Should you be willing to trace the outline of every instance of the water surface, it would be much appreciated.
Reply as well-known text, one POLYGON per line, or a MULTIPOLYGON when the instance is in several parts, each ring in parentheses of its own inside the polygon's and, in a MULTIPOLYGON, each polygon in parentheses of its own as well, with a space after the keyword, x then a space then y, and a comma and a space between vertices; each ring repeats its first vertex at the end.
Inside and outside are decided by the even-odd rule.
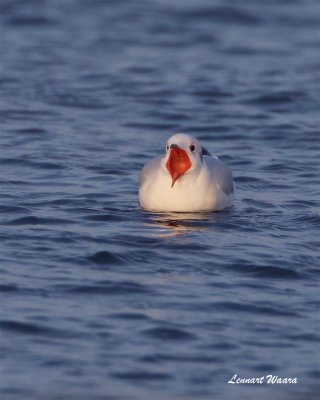
POLYGON ((0 7, 2 38, 0 91, 1 129, 1 321, 1 398, 5 400, 34 399, 125 399, 154 400, 199 399, 312 399, 319 377, 319 148, 319 3, 315 1, 199 1, 193 0, 89 1, 2 1, 0 7), (233 169, 236 185, 236 206, 223 212, 200 214, 155 214, 140 210, 138 202, 138 173, 146 161, 164 151, 166 138, 179 131, 192 134, 233 169), (270 374, 298 379, 298 385, 233 385, 226 383, 235 373, 242 377, 258 377, 270 374))

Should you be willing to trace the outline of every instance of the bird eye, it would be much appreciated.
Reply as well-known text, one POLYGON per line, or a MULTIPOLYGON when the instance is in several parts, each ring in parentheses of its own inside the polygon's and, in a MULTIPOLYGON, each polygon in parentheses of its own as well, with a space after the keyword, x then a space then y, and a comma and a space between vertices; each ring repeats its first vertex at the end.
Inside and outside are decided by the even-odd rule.
POLYGON ((195 145, 193 144, 190 145, 190 149, 193 153, 195 150, 195 145))
POLYGON ((166 148, 167 152, 169 149, 169 145, 167 143, 166 148))

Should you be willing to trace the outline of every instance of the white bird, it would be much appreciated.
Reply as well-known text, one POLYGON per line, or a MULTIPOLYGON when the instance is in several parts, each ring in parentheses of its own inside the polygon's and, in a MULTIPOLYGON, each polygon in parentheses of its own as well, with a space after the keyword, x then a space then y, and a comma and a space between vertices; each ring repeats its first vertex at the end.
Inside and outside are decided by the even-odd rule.
POLYGON ((216 156, 212 156, 194 137, 179 132, 168 139, 166 145, 166 154, 155 158, 148 162, 141 171, 140 177, 139 198, 140 204, 145 210, 154 211, 195 212, 220 210, 231 206, 234 198, 234 184, 231 170, 221 161, 216 156))

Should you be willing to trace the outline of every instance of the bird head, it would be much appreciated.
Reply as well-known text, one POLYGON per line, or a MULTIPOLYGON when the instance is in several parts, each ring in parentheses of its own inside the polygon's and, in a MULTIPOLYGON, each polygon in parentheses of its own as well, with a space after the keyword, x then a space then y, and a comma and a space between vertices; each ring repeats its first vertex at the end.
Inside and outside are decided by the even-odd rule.
POLYGON ((165 164, 166 168, 170 175, 172 179, 172 183, 171 187, 173 187, 176 181, 181 177, 187 174, 191 174, 196 172, 202 165, 202 148, 199 142, 193 137, 189 135, 180 133, 174 135, 167 140, 166 147, 166 151, 165 164))

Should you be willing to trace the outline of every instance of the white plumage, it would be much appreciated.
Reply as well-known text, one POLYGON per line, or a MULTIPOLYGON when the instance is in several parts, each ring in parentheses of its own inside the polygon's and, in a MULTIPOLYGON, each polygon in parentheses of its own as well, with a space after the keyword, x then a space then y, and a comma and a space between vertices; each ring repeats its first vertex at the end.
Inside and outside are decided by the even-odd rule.
POLYGON ((187 212, 209 211, 220 210, 231 206, 234 198, 234 185, 231 170, 221 161, 215 156, 211 156, 209 152, 201 146, 199 142, 192 136, 180 133, 171 137, 166 144, 166 154, 155 158, 148 162, 141 171, 140 177, 139 200, 142 207, 151 211, 164 211, 187 212))

